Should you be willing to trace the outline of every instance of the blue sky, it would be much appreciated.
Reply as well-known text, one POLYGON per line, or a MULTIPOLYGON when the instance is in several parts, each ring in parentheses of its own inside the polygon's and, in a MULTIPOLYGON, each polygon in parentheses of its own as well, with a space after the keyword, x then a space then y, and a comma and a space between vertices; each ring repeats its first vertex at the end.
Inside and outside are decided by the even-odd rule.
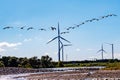
MULTIPOLYGON (((119 7, 120 0, 0 0, 0 48, 0 52, 2 56, 8 56, 27 57, 31 57, 36 56, 40 57, 43 55, 48 55, 53 58, 54 61, 57 61, 58 56, 57 55, 57 40, 56 40, 49 44, 46 44, 49 40, 57 36, 57 31, 54 31, 50 30, 51 25, 52 26, 57 27, 57 23, 59 22, 61 31, 66 31, 67 26, 68 27, 75 26, 75 24, 80 24, 80 23, 93 18, 100 18, 101 16, 105 16, 109 14, 115 14, 118 16, 114 16, 110 17, 97 21, 89 22, 82 25, 78 28, 72 30, 71 29, 69 34, 65 34, 61 36, 65 38, 71 42, 72 46, 66 47, 65 48, 65 56, 67 53, 67 60, 81 60, 92 59, 96 58, 99 59, 101 58, 101 54, 96 52, 101 48, 101 44, 106 42, 115 44, 114 45, 115 51, 115 58, 116 58, 120 59, 120 36, 119 38, 120 30, 120 16, 119 18, 120 12, 120 5, 119 7), (7 26, 10 26, 14 28, 12 29, 8 29, 4 30, 2 29, 7 26), (25 30, 21 30, 18 28, 23 26, 26 26, 25 30), (33 28, 35 29, 27 31, 26 29, 29 27, 35 27, 33 28), (37 30, 40 28, 44 28, 47 30, 45 31, 41 31, 37 30)), ((106 44, 104 44, 104 49, 108 52, 104 54, 104 58, 111 58, 111 46, 106 44)), ((68 44, 65 41, 64 44, 68 44)), ((66 56, 65 59, 66 61, 66 56)))

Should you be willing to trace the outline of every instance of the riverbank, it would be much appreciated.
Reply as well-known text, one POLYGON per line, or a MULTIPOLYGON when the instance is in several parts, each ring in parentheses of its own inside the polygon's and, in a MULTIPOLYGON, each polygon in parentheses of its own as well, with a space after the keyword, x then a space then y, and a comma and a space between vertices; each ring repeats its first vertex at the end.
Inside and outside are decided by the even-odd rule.
POLYGON ((62 68, 41 68, 37 69, 27 68, 13 67, 1 67, 0 70, 0 75, 6 75, 13 74, 17 74, 30 73, 40 73, 53 72, 61 72, 65 71, 63 72, 68 71, 75 71, 86 72, 90 71, 97 70, 101 69, 103 67, 68 67, 64 68, 66 67, 62 68))
POLYGON ((35 73, 40 71, 37 69, 24 68, 11 67, 1 67, 0 70, 0 75, 4 75, 17 74, 30 73, 35 73))
MULTIPOLYGON (((25 79, 30 80, 112 80, 110 79, 115 80, 120 80, 120 70, 100 70, 96 71, 89 71, 85 72, 87 71, 83 72, 79 71, 74 71, 60 72, 45 73, 39 74, 31 74, 27 76, 24 76, 25 79)), ((17 77, 15 78, 19 78, 21 77, 17 77)))
MULTIPOLYGON (((102 80, 108 79, 109 80, 111 78, 118 78, 115 80, 119 80, 118 79, 120 80, 120 74, 120 70, 103 70, 96 68, 92 67, 91 69, 91 67, 77 68, 50 68, 34 69, 19 68, 11 67, 2 67, 4 68, 0 68, 0 76, 5 75, 3 76, 7 75, 5 76, 9 75, 14 76, 16 77, 12 77, 14 78, 13 80, 18 80, 18 77, 21 80, 90 80, 95 79, 93 80, 97 79, 102 80), (16 76, 14 75, 17 75, 18 73, 18 76, 16 76), (23 74, 21 75, 23 76, 19 75, 20 74, 23 74), (25 74, 26 72, 27 74, 27 75, 25 74)), ((0 80, 2 80, 1 78, 0 80)), ((6 80, 8 80, 7 78, 6 80)), ((13 79, 9 79, 11 80, 13 79)))

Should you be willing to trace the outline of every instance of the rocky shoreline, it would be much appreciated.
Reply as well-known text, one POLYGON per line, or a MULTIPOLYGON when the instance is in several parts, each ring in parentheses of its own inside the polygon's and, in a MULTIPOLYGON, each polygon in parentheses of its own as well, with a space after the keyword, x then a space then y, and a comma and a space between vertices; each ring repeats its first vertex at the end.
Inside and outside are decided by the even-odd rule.
POLYGON ((112 80, 110 79, 115 80, 120 80, 120 70, 100 70, 94 69, 96 70, 92 69, 77 69, 66 71, 61 71, 63 70, 59 71, 54 71, 50 70, 49 72, 49 70, 39 69, 29 69, 23 68, 7 67, 2 67, 4 68, 0 68, 0 75, 16 74, 29 73, 29 75, 21 76, 13 77, 16 78, 25 78, 25 80, 112 80))
POLYGON ((94 73, 88 76, 91 78, 108 78, 106 77, 111 78, 120 78, 120 70, 101 70, 97 71, 94 73))
POLYGON ((12 74, 16 74, 29 73, 33 73, 42 72, 40 73, 49 72, 57 72, 70 71, 74 71, 87 72, 95 70, 95 71, 99 69, 97 68, 83 68, 85 69, 81 68, 57 68, 59 69, 55 68, 43 68, 35 69, 27 68, 13 67, 1 67, 0 70, 0 75, 5 75, 12 74))
POLYGON ((16 74, 29 73, 35 73, 40 71, 37 69, 33 69, 27 68, 29 69, 23 68, 11 67, 1 67, 0 70, 0 75, 7 75, 12 74, 16 74))
POLYGON ((99 70, 92 73, 88 72, 73 71, 65 72, 58 72, 43 74, 32 74, 28 76, 24 77, 28 80, 120 80, 120 70, 99 70))

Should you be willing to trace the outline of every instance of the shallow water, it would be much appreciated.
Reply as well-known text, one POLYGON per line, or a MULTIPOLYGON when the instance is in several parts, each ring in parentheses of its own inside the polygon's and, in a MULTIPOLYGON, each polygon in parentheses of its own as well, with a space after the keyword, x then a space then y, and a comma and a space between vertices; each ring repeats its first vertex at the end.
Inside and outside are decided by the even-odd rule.
POLYGON ((45 70, 45 72, 29 73, 21 74, 7 75, 2 75, 0 76, 0 80, 28 80, 26 78, 22 77, 19 76, 26 76, 32 74, 36 74, 47 73, 49 71, 55 72, 64 71, 73 71, 79 69, 77 70, 86 68, 90 69, 88 68, 92 68, 97 69, 95 68, 99 69, 98 68, 100 69, 105 67, 97 66, 99 67, 80 67, 72 68, 74 67, 68 68, 42 68, 39 70, 45 70), (19 78, 14 78, 16 77, 21 77, 19 78), (46 72, 46 70, 47 70, 47 71, 46 72))
POLYGON ((20 78, 16 78, 14 77, 26 76, 30 74, 28 73, 26 74, 20 74, 8 75, 2 75, 0 76, 0 80, 28 80, 22 77, 20 78))
POLYGON ((91 67, 70 67, 58 68, 40 68, 41 72, 42 70, 45 71, 43 70, 50 71, 66 71, 73 70, 71 71, 75 70, 86 69, 101 69, 106 67, 102 66, 93 66, 91 67))

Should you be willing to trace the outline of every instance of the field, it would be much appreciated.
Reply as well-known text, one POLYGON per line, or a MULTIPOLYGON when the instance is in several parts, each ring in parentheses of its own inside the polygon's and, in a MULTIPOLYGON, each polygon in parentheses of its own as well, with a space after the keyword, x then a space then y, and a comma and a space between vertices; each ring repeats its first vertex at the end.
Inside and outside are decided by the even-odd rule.
POLYGON ((64 67, 86 67, 99 66, 104 66, 105 67, 104 70, 120 70, 120 61, 117 59, 113 60, 109 59, 107 59, 103 60, 91 61, 89 61, 85 60, 87 61, 75 61, 67 62, 63 62, 64 67))

